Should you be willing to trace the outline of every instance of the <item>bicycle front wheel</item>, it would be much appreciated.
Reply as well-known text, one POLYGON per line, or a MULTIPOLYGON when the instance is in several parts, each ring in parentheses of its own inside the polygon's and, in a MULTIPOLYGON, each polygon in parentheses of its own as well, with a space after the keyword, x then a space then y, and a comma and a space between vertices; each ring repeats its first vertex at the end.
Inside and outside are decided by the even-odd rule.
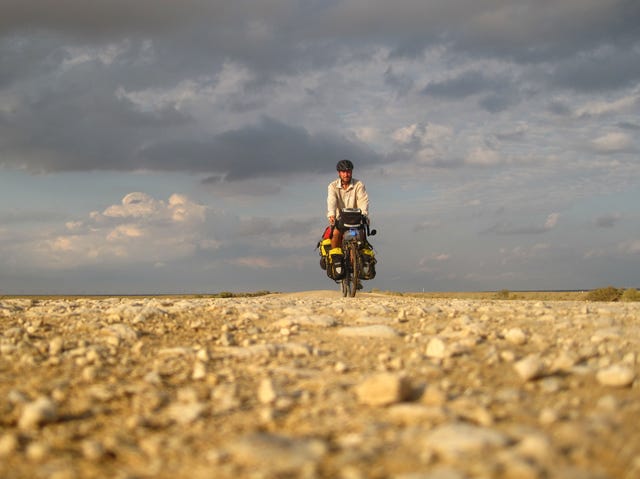
POLYGON ((350 282, 349 280, 350 287, 349 296, 354 297, 357 291, 360 273, 360 257, 359 257, 357 244, 354 242, 349 245, 349 270, 350 282))
POLYGON ((343 296, 343 297, 347 297, 350 293, 350 279, 348 273, 346 277, 341 280, 341 288, 343 296))

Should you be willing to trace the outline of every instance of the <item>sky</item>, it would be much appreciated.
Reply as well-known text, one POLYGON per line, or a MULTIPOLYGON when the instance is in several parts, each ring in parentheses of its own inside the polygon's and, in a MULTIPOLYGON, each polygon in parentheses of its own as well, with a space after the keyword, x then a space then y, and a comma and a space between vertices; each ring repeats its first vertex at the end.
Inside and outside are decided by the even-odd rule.
POLYGON ((338 288, 319 267, 316 244, 326 225, 326 185, 336 177, 335 164, 345 157, 355 162, 354 177, 363 180, 369 193, 378 273, 364 288, 397 291, 455 291, 589 289, 607 286, 640 288, 640 3, 636 0, 231 0, 39 0, 0 0, 0 294, 114 294, 211 293, 225 291, 291 291, 338 288))

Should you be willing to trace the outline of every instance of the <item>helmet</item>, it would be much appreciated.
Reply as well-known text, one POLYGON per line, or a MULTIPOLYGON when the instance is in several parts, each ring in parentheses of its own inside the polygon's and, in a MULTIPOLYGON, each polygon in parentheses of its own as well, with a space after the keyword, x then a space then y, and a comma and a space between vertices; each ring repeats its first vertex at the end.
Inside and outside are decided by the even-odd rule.
POLYGON ((336 168, 339 171, 353 170, 354 166, 352 162, 349 160, 345 159, 338 162, 336 168))

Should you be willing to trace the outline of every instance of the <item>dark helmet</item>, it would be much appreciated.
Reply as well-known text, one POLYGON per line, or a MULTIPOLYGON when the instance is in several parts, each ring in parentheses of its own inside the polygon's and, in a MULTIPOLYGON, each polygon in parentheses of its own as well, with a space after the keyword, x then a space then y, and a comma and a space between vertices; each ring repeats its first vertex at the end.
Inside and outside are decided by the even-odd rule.
POLYGON ((337 171, 342 171, 353 170, 354 166, 352 162, 349 160, 345 159, 338 162, 336 167, 337 171))

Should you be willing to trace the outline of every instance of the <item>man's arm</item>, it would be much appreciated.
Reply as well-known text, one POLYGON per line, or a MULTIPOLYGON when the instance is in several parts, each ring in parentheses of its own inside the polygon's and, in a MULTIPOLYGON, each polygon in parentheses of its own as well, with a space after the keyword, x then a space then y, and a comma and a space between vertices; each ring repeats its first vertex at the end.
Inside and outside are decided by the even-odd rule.
POLYGON ((368 217, 369 211, 369 200, 368 195, 366 191, 365 185, 359 181, 356 185, 356 199, 357 207, 361 209, 362 213, 368 217))
POLYGON ((332 225, 335 220, 335 216, 337 207, 337 198, 335 188, 332 182, 328 185, 327 202, 327 217, 332 225))

